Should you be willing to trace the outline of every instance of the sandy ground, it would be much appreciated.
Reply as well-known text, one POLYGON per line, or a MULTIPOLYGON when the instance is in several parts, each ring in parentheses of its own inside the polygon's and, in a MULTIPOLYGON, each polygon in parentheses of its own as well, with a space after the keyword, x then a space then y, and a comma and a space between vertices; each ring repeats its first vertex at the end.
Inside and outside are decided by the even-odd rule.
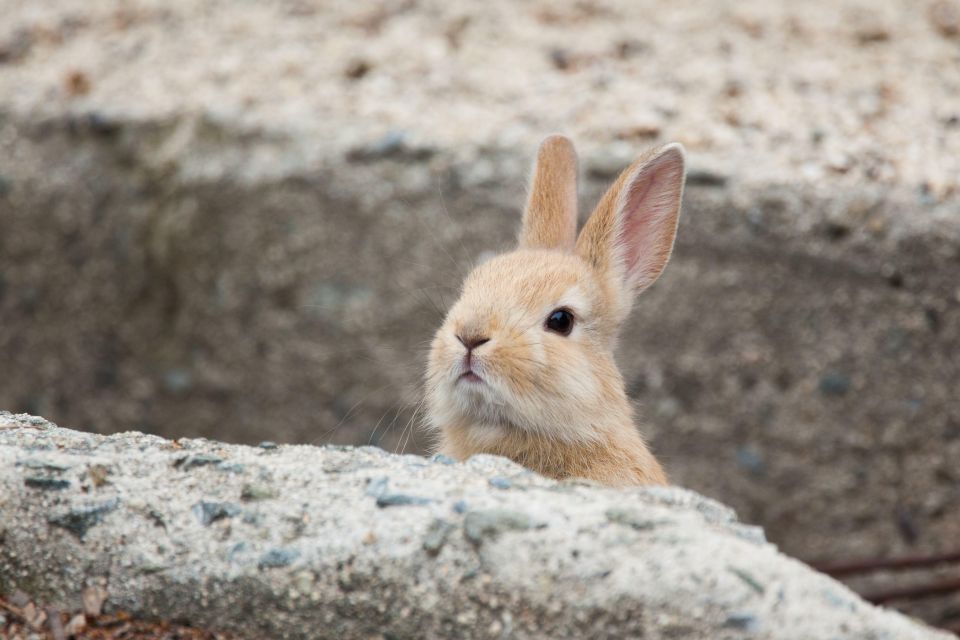
POLYGON ((666 6, 654 1, 505 2, 398 1, 321 3, 298 0, 252 3, 135 0, 128 2, 77 0, 43 3, 2 0, 0 9, 5 17, 0 34, 0 88, 5 108, 54 113, 95 109, 149 120, 191 111, 269 131, 313 129, 330 145, 312 152, 325 156, 402 128, 418 144, 448 148, 530 145, 546 131, 562 130, 591 145, 679 140, 699 159, 749 182, 804 182, 827 189, 870 182, 904 186, 936 201, 957 192, 960 170, 960 5, 953 1, 737 2, 681 1, 666 6))

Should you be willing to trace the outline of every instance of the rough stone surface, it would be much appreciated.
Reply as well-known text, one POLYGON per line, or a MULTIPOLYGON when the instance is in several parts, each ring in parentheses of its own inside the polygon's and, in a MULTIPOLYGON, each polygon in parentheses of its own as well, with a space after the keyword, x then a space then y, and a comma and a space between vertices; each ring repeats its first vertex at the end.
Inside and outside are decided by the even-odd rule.
POLYGON ((0 0, 0 363, 0 405, 107 432, 123 429, 241 441, 368 443, 419 453, 427 445, 415 432, 424 346, 464 272, 479 255, 512 242, 534 145, 548 131, 568 132, 581 148, 585 208, 629 159, 645 146, 678 139, 688 148, 691 170, 677 251, 663 278, 640 302, 622 340, 620 363, 644 418, 644 430, 675 481, 730 504, 786 550, 809 559, 946 551, 960 536, 960 357, 960 66, 957 62, 956 2, 813 0, 801 3, 625 0, 482 2, 428 0, 317 4, 306 0, 244 2, 176 0, 0 0))
POLYGON ((0 414, 0 591, 20 590, 54 604, 76 605, 84 586, 104 587, 107 607, 234 632, 246 637, 333 638, 371 637, 550 638, 621 637, 710 639, 761 638, 906 640, 947 637, 897 614, 870 606, 840 584, 779 553, 758 528, 741 525, 729 508, 684 489, 622 490, 544 479, 502 458, 478 456, 462 464, 389 454, 377 448, 283 446, 272 450, 189 439, 174 441, 132 432, 105 437, 63 429, 31 416, 0 414), (25 482, 36 470, 71 484, 57 491, 25 482), (276 497, 244 502, 244 485, 253 482, 272 487, 276 497), (383 495, 418 495, 417 501, 378 503, 383 495), (511 478, 510 489, 490 487, 491 477, 511 478), (197 466, 182 464, 200 456, 221 462, 197 466))

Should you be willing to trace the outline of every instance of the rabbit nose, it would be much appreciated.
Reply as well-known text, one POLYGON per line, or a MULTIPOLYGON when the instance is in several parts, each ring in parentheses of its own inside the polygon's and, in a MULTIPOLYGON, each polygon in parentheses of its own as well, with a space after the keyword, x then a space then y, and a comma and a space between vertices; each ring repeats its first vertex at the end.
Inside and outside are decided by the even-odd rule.
POLYGON ((459 341, 468 351, 468 352, 490 341, 489 337, 474 335, 465 337, 458 334, 456 337, 459 341))

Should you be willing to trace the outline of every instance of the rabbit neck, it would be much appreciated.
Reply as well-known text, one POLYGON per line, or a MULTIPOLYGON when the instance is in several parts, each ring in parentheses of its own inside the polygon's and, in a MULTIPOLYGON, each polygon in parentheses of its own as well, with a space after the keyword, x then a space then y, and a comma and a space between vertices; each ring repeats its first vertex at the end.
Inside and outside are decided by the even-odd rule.
MULTIPOLYGON (((663 485, 668 482, 665 473, 631 421, 613 426, 592 427, 597 437, 582 442, 571 442, 554 439, 510 426, 480 425, 467 422, 448 425, 441 431, 440 452, 463 461, 475 454, 488 454, 504 456, 543 475, 557 479, 572 478, 584 478, 613 486, 646 485, 663 485)), ((625 398, 626 414, 632 413, 625 398)), ((619 413, 615 411, 605 411, 608 415, 619 413)))

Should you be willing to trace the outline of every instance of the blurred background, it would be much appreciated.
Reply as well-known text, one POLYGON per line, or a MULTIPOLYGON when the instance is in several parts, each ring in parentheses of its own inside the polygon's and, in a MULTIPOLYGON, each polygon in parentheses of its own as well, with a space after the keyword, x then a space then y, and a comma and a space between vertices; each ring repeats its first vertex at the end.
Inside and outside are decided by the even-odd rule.
MULTIPOLYGON (((677 249, 663 277, 638 303, 621 342, 619 360, 648 436, 675 482, 728 503, 787 552, 813 562, 953 552, 960 542, 960 6, 957 0, 771 2, 594 0, 473 3, 435 0, 370 1, 0 0, 0 353, 0 408, 42 415, 64 426, 105 433, 127 430, 238 442, 351 443, 422 454, 420 383, 429 339, 469 268, 483 252, 510 248, 517 229, 529 169, 538 141, 553 131, 573 136, 581 153, 582 218, 621 169, 647 147, 676 139, 687 146, 690 170, 677 249)), ((937 624, 960 627, 960 598, 948 595, 889 603, 937 624)), ((880 573, 853 585, 865 593, 957 574, 946 567, 921 576, 880 573)))

